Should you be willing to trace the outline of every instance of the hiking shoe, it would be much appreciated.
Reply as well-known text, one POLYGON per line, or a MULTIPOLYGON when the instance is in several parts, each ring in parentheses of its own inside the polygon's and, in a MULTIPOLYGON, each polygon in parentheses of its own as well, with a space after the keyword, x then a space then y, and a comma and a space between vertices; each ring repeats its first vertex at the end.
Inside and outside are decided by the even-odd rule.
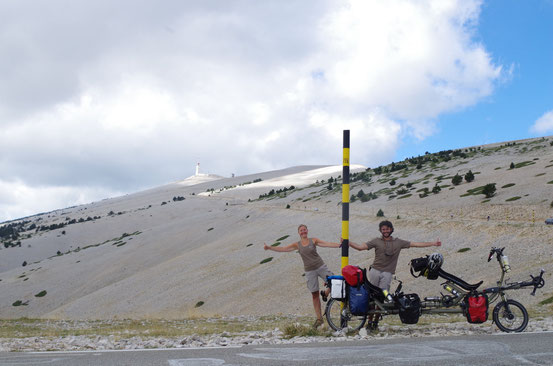
POLYGON ((313 325, 313 328, 316 329, 322 325, 323 325, 323 320, 321 319, 317 319, 313 325))
POLYGON ((379 331, 378 322, 374 321, 376 322, 373 322, 371 329, 371 330, 373 333, 377 333, 379 331))
POLYGON ((370 322, 368 322, 366 326, 367 331, 374 332, 378 332, 378 322, 372 321, 370 322))
POLYGON ((322 291, 321 289, 320 294, 322 298, 323 302, 327 302, 328 298, 328 296, 327 296, 325 291, 323 289, 322 291))

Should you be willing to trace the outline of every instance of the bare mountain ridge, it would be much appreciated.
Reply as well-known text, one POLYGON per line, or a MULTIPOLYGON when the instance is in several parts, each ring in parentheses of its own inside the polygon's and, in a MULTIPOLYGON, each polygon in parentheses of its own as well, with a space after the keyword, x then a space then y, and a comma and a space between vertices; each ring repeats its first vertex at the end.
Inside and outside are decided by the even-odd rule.
MULTIPOLYGON (((333 241, 339 241, 341 226, 341 184, 328 184, 342 174, 341 166, 302 166, 276 171, 231 178, 222 178, 194 184, 193 178, 137 193, 14 221, 9 224, 24 223, 17 239, 4 240, 0 254, 1 318, 36 317, 70 319, 139 318, 179 318, 195 316, 254 314, 312 314, 312 304, 305 286, 301 261, 298 254, 267 252, 262 249, 263 243, 285 245, 297 239, 296 227, 301 223, 309 225, 310 235, 333 241), (26 305, 12 306, 17 300, 26 305), (42 291, 47 291, 45 296, 35 297, 42 291)), ((514 296, 537 311, 551 311, 538 301, 551 297, 550 276, 553 265, 553 227, 543 225, 545 218, 552 216, 553 138, 548 137, 473 147, 422 156, 419 169, 414 161, 395 162, 394 172, 389 164, 379 175, 361 166, 354 166, 350 193, 357 198, 350 206, 350 239, 359 243, 377 235, 377 212, 380 208, 396 227, 395 235, 408 240, 425 241, 440 238, 444 244, 439 250, 446 258, 445 269, 471 282, 482 280, 491 285, 498 278, 499 268, 495 262, 485 262, 490 246, 505 246, 513 268, 512 279, 522 279, 544 267, 546 271, 546 286, 533 298, 527 297, 528 291, 520 291, 514 296), (475 181, 453 185, 450 180, 457 173, 463 176, 470 170, 475 174, 475 181), (497 191, 489 200, 474 189, 495 182, 497 191), (358 190, 378 196, 362 203, 358 190), (436 184, 440 193, 431 193, 436 184)), ((402 251, 397 273, 407 291, 425 296, 439 294, 439 282, 412 278, 408 272, 407 260, 432 252, 435 248, 402 251)), ((318 251, 333 271, 339 272, 340 250, 322 248, 318 251)), ((358 252, 350 249, 350 263, 367 267, 374 256, 371 252, 358 252)))

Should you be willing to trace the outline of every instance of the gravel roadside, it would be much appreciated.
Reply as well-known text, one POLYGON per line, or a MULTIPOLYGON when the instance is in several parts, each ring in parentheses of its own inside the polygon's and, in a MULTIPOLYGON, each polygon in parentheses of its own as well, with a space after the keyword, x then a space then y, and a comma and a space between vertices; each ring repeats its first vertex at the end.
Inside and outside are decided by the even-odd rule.
MULTIPOLYGON (((250 345, 275 344, 287 344, 317 342, 332 342, 350 340, 366 340, 414 337, 435 337, 457 335, 486 334, 503 333, 489 321, 483 324, 470 324, 463 322, 402 325, 382 324, 378 332, 369 334, 364 328, 359 333, 345 334, 324 329, 320 332, 327 334, 320 336, 302 336, 288 337, 283 330, 276 328, 265 331, 251 331, 235 333, 224 332, 207 335, 201 335, 195 334, 183 336, 169 337, 135 336, 129 337, 110 335, 85 335, 53 337, 38 336, 18 338, 0 338, 0 352, 47 351, 123 350, 132 349, 177 348, 235 346, 250 345)), ((549 317, 541 319, 532 319, 524 332, 540 332, 553 331, 553 318, 549 317)), ((295 324, 299 326, 308 326, 303 324, 295 324)))

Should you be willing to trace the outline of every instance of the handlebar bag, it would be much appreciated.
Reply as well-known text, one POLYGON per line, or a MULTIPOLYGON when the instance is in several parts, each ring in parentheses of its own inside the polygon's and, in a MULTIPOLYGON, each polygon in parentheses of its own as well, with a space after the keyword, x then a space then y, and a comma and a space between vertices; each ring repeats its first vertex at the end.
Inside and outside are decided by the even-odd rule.
POLYGON ((440 269, 436 269, 431 271, 428 266, 429 260, 428 256, 423 257, 415 258, 410 261, 410 272, 414 277, 418 277, 423 276, 430 280, 434 280, 439 277, 438 273, 440 269))
POLYGON ((434 280, 438 278, 439 276, 439 269, 431 270, 428 267, 424 272, 423 274, 426 278, 430 280, 434 280))
POLYGON ((399 308, 399 316, 402 323, 407 324, 414 324, 418 323, 421 312, 421 302, 419 296, 416 294, 402 294, 395 300, 399 308))
POLYGON ((342 267, 342 274, 347 284, 351 286, 356 286, 359 284, 363 283, 363 273, 361 269, 357 266, 349 265, 342 267))
POLYGON ((469 323, 482 323, 486 321, 488 317, 488 311, 489 305, 488 296, 484 294, 471 293, 465 297, 465 314, 469 323))
POLYGON ((413 271, 413 272, 417 272, 421 273, 427 268, 428 264, 428 256, 425 257, 415 258, 410 261, 410 265, 413 271))
POLYGON ((354 315, 366 315, 369 309, 369 304, 370 298, 368 290, 364 284, 360 284, 357 286, 347 286, 347 288, 350 312, 354 315))
POLYGON ((340 300, 344 300, 346 297, 346 285, 343 276, 339 276, 335 275, 336 276, 328 276, 327 278, 327 282, 331 290, 330 294, 332 298, 340 300))

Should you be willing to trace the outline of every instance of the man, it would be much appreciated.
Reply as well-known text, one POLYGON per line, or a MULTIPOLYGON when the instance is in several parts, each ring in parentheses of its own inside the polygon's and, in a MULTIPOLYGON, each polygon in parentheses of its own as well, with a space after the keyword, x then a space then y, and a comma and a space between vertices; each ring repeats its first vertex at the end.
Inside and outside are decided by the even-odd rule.
MULTIPOLYGON (((394 229, 391 222, 386 220, 379 223, 379 230, 381 234, 381 238, 376 238, 361 245, 349 241, 349 246, 357 250, 366 250, 375 249, 375 258, 373 263, 370 267, 368 275, 370 283, 383 289, 389 291, 393 275, 395 273, 399 256, 401 250, 412 247, 420 247, 441 246, 439 239, 435 242, 411 242, 392 237, 394 229)), ((366 326, 372 330, 376 330, 378 326, 378 319, 374 323, 371 317, 366 326)))

